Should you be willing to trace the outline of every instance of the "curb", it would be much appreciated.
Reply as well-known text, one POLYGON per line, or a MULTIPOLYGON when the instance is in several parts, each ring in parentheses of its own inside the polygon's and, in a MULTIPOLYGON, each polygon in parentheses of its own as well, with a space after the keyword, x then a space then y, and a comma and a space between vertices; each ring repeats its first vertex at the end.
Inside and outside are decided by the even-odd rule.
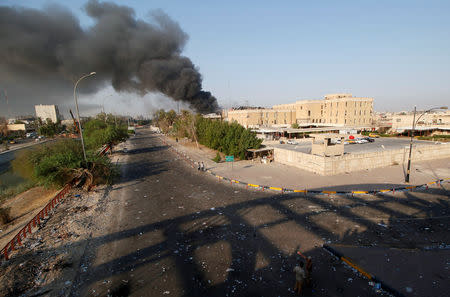
MULTIPOLYGON (((291 189, 287 188, 270 186, 253 184, 221 176, 208 169, 209 170, 205 170, 212 175, 220 180, 228 181, 231 185, 234 183, 244 185, 247 189, 251 187, 256 189, 277 191, 283 193, 304 193, 305 196, 308 193, 315 194, 340 195, 358 195, 362 194, 373 195, 387 193, 391 192, 395 195, 395 192, 400 192, 411 191, 415 189, 420 190, 428 190, 429 186, 435 185, 435 184, 440 186, 444 183, 450 183, 450 178, 439 179, 434 181, 419 185, 411 186, 406 185, 389 189, 367 190, 339 191, 331 191, 300 189, 291 189)), ((161 137, 159 137, 161 141, 176 153, 180 156, 184 158, 187 163, 193 168, 195 167, 195 161, 189 157, 186 153, 182 152, 175 148, 167 142, 161 137)))
POLYGON ((362 268, 353 262, 350 258, 346 257, 341 253, 337 251, 329 246, 324 244, 323 247, 324 249, 339 259, 347 265, 354 269, 355 269, 362 275, 371 281, 375 282, 380 284, 381 288, 382 289, 387 292, 397 297, 405 297, 405 295, 388 285, 380 279, 374 275, 366 271, 362 268))

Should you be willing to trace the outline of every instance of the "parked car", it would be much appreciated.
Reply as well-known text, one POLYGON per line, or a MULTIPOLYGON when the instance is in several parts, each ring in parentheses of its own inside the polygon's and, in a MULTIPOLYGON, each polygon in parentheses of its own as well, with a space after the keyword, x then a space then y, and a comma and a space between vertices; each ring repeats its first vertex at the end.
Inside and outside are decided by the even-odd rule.
POLYGON ((358 138, 354 141, 359 144, 368 143, 368 141, 366 139, 362 138, 358 138))
POLYGON ((374 142, 375 140, 375 139, 371 137, 370 137, 363 138, 369 142, 374 142))
POLYGON ((379 135, 374 133, 370 133, 369 136, 370 137, 375 138, 379 138, 380 136, 379 135))
POLYGON ((349 144, 356 144, 356 140, 350 139, 346 142, 349 144))
POLYGON ((289 140, 288 139, 287 144, 295 145, 299 144, 293 140, 289 140))

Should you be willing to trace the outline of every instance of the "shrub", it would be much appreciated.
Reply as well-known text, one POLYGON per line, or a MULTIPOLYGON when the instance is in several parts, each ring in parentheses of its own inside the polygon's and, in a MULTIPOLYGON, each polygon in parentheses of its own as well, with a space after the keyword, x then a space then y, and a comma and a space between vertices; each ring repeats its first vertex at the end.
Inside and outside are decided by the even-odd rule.
POLYGON ((262 142, 262 139, 258 139, 255 133, 243 127, 237 123, 231 123, 206 119, 201 117, 197 117, 196 122, 196 134, 199 142, 208 147, 224 153, 227 155, 231 155, 239 157, 240 159, 244 159, 248 148, 259 148, 262 142))
POLYGON ((12 163, 14 171, 23 177, 34 181, 47 187, 52 186, 61 186, 68 182, 81 171, 78 170, 85 168, 93 174, 93 183, 111 183, 113 179, 117 174, 117 170, 106 156, 99 156, 95 153, 91 151, 87 151, 87 156, 88 164, 84 164, 84 159, 82 149, 79 140, 68 139, 64 139, 49 144, 45 144, 19 153, 16 158, 12 163))
POLYGON ((0 208, 0 223, 2 224, 6 224, 12 221, 12 219, 10 213, 10 208, 8 207, 6 208, 0 208))
POLYGON ((116 144, 128 138, 127 126, 123 124, 117 125, 110 123, 106 123, 103 121, 98 119, 94 119, 85 123, 83 129, 84 134, 84 138, 87 149, 91 150, 95 150, 99 148, 105 144, 116 144))
POLYGON ((214 162, 219 163, 221 161, 221 157, 219 152, 217 152, 216 156, 212 159, 214 162))

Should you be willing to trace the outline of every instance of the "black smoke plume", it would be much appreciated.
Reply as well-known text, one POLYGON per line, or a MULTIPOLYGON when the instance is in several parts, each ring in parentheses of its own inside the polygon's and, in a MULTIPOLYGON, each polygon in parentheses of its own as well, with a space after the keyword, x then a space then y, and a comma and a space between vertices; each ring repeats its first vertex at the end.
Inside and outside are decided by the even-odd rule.
POLYGON ((160 92, 177 101, 183 101, 199 112, 212 112, 218 109, 217 99, 208 92, 202 91, 202 78, 198 70, 192 62, 181 54, 188 37, 178 24, 161 11, 152 12, 149 21, 138 20, 132 8, 95 0, 91 0, 83 7, 86 13, 95 23, 87 29, 81 27, 78 19, 69 11, 62 7, 53 5, 40 10, 17 7, 0 7, 0 87, 14 89, 31 97, 38 96, 63 93, 83 74, 93 71, 97 72, 95 79, 90 79, 83 83, 91 93, 110 83, 118 91, 136 92, 143 95, 149 92, 160 92))

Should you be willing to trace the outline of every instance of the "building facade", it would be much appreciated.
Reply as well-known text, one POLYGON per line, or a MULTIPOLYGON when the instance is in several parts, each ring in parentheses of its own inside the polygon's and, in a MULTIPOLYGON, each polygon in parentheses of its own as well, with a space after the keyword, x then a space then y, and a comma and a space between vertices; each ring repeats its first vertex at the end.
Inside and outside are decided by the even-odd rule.
MULTIPOLYGON (((448 134, 450 130, 450 112, 448 110, 444 112, 440 111, 422 114, 424 113, 419 111, 416 114, 415 122, 416 121, 415 129, 419 131, 422 130, 439 130, 446 131, 446 134, 448 134)), ((413 112, 401 112, 393 115, 392 120, 392 132, 396 132, 401 133, 406 130, 411 130, 413 125, 414 116, 413 112)))
POLYGON ((271 126, 275 127, 288 126, 295 122, 295 110, 286 110, 264 109, 246 109, 244 110, 232 110, 227 112, 227 120, 231 122, 236 122, 243 126, 247 128, 256 128, 262 126, 271 126))
POLYGON ((373 98, 359 97, 353 97, 352 94, 332 94, 327 96, 322 100, 303 100, 293 103, 276 105, 271 109, 256 109, 234 110, 228 111, 226 116, 229 121, 235 121, 245 127, 251 128, 263 126, 289 126, 295 123, 300 125, 327 126, 331 125, 336 126, 371 126, 373 117, 373 98))
POLYGON ((49 119, 54 123, 56 123, 60 118, 58 107, 57 105, 44 105, 40 104, 42 105, 35 105, 35 107, 36 117, 41 119, 44 123, 47 119, 49 119))
POLYGON ((324 100, 301 100, 291 104, 285 104, 272 106, 275 109, 282 109, 291 108, 296 111, 296 124, 322 124, 342 126, 369 126, 372 124, 373 112, 373 98, 361 97, 353 97, 352 94, 331 94, 325 96, 324 100))

